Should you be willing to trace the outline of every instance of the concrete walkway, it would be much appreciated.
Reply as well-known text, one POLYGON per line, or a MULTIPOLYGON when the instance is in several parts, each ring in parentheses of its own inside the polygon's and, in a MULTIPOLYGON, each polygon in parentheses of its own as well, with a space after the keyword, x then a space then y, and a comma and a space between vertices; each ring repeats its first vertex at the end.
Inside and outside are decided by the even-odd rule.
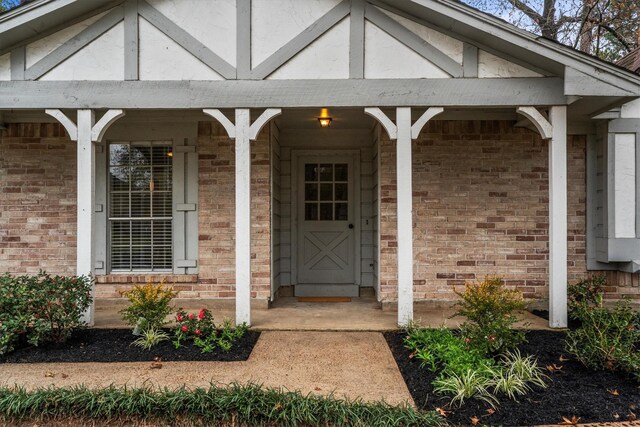
POLYGON ((30 389, 52 385, 62 387, 83 384, 90 387, 104 387, 112 384, 133 386, 206 387, 212 382, 223 385, 234 383, 256 383, 266 386, 323 395, 333 394, 338 397, 374 401, 384 400, 392 404, 413 403, 412 399, 385 340, 381 333, 369 332, 312 332, 271 331, 263 332, 249 359, 244 362, 164 362, 161 369, 150 369, 150 363, 90 363, 0 364, 0 386, 17 384, 30 389))
MULTIPOLYGON (((275 301, 269 309, 252 308, 252 328, 259 330, 299 330, 322 331, 383 331, 397 329, 397 312, 392 310, 382 310, 374 297, 354 298, 351 302, 333 303, 319 303, 299 302, 295 297, 284 297, 275 301)), ((438 327, 444 325, 456 328, 464 319, 458 317, 452 318, 456 310, 448 307, 435 307, 416 304, 413 318, 425 327, 438 327)), ((100 301, 96 302, 96 327, 126 327, 117 311, 126 306, 127 300, 121 300, 100 301)), ((204 306, 211 309, 217 322, 228 316, 231 320, 235 317, 233 304, 221 304, 217 301, 200 300, 182 301, 174 301, 174 305, 195 311, 204 306)), ((528 312, 524 312, 529 329, 549 329, 547 321, 528 312)))

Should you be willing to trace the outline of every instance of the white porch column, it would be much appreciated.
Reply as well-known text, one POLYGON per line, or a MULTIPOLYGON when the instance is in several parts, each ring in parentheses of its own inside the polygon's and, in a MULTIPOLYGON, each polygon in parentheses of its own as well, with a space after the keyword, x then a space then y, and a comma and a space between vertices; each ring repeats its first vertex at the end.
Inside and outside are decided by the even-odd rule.
POLYGON ((413 318, 413 284, 414 278, 413 265, 414 261, 413 252, 413 219, 412 186, 412 149, 411 126, 411 108, 397 108, 396 121, 397 128, 396 159, 397 219, 397 234, 398 248, 397 252, 398 296, 398 324, 405 327, 413 318))
POLYGON ((567 264, 568 213, 567 184, 567 106, 555 106, 550 109, 550 122, 553 127, 552 137, 549 144, 549 323, 552 328, 563 328, 568 326, 567 301, 567 283, 568 279, 567 264))
POLYGON ((429 108, 412 126, 411 107, 398 107, 396 111, 396 124, 378 108, 366 108, 365 112, 378 120, 388 133, 391 140, 397 139, 396 146, 397 162, 396 166, 397 210, 397 238, 398 242, 397 259, 398 291, 398 326, 407 326, 413 319, 413 285, 414 277, 413 266, 414 262, 413 251, 413 215, 412 192, 412 140, 417 139, 421 130, 431 118, 442 112, 443 108, 435 107, 429 108))
MULTIPOLYGON (((77 141, 77 246, 76 275, 81 276, 93 276, 95 260, 94 238, 95 230, 94 212, 95 208, 95 148, 92 142, 100 142, 109 126, 125 113, 121 110, 109 110, 96 124, 93 110, 81 109, 77 111, 77 123, 75 123, 59 110, 46 110, 46 113, 54 117, 64 126, 72 140, 77 141)), ((83 316, 83 321, 90 325, 94 323, 95 300, 83 316)), ((92 299, 95 291, 92 287, 92 299)))
POLYGON ((564 328, 568 325, 567 290, 568 273, 567 268, 568 213, 567 184, 567 106, 554 106, 550 108, 548 121, 535 107, 521 107, 516 110, 531 120, 543 138, 549 140, 549 325, 553 328, 564 328))
POLYGON ((281 113, 281 109, 267 109, 252 125, 250 119, 250 109, 235 109, 235 125, 218 109, 204 109, 204 113, 210 115, 220 122, 227 132, 230 138, 235 139, 236 144, 235 149, 235 223, 236 245, 235 256, 236 278, 236 324, 245 323, 250 326, 251 280, 251 153, 250 145, 252 140, 256 140, 261 129, 270 119, 281 113))

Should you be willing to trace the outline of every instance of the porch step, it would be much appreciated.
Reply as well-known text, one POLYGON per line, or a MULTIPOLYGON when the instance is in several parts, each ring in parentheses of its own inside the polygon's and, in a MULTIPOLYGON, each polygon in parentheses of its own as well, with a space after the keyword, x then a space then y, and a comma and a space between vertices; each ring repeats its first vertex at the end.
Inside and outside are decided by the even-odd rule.
POLYGON ((359 297, 359 286, 354 284, 299 284, 295 286, 294 295, 297 297, 329 297, 333 296, 340 297, 359 297))

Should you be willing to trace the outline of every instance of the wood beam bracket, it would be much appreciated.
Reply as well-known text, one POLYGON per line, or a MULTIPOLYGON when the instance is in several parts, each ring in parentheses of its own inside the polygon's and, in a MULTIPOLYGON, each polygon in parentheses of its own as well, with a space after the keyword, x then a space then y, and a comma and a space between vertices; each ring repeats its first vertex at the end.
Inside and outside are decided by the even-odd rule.
POLYGON ((536 108, 532 106, 525 107, 517 107, 516 112, 528 118, 533 124, 536 128, 543 139, 547 140, 553 138, 553 127, 549 120, 536 108))

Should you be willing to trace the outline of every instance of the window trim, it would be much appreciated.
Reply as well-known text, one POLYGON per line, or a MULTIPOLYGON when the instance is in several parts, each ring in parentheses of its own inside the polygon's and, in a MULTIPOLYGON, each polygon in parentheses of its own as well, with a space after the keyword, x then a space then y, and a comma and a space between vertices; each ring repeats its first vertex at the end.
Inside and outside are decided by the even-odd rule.
POLYGON ((104 268, 106 275, 147 274, 173 274, 175 266, 175 225, 174 192, 173 185, 175 177, 175 166, 173 156, 171 163, 171 178, 172 187, 170 192, 171 196, 171 216, 142 218, 133 217, 123 218, 112 218, 110 214, 111 210, 111 188, 110 169, 112 165, 110 157, 110 145, 123 145, 148 147, 159 146, 170 147, 173 154, 176 146, 173 140, 169 139, 125 140, 118 139, 106 141, 104 145, 105 157, 105 203, 104 207, 106 226, 105 234, 106 242, 105 260, 106 264, 104 268), (112 225, 114 221, 139 220, 148 220, 152 223, 155 220, 171 220, 171 243, 170 247, 171 251, 171 266, 168 268, 150 268, 114 269, 112 261, 112 225))

